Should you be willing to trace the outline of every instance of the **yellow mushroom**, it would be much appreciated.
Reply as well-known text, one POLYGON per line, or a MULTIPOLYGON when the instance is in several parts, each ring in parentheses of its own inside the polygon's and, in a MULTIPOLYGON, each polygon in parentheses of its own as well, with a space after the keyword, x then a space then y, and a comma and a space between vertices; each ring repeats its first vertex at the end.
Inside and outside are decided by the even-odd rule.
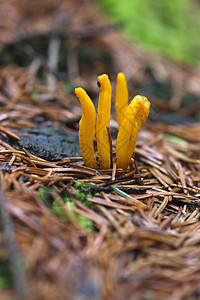
POLYGON ((97 164, 95 155, 94 151, 93 142, 95 135, 95 128, 96 114, 95 109, 93 103, 90 98, 85 91, 85 90, 79 87, 75 89, 76 96, 77 96, 82 106, 82 117, 79 123, 79 141, 81 153, 84 161, 85 165, 91 168, 97 169, 97 164))
POLYGON ((124 172, 125 172, 129 164, 136 145, 136 141, 138 133, 140 129, 145 122, 149 114, 150 104, 147 98, 139 95, 134 97, 134 98, 128 106, 125 112, 125 115, 119 130, 116 142, 116 159, 117 159, 116 163, 118 168, 122 168, 124 172))
POLYGON ((105 73, 97 78, 98 82, 99 90, 99 100, 97 114, 96 128, 97 148, 99 158, 100 168, 103 169, 109 169, 111 164, 110 159, 110 146, 108 132, 107 127, 110 127, 110 120, 111 100, 111 96, 112 90, 109 78, 105 73))
POLYGON ((122 73, 118 73, 117 78, 116 86, 115 99, 115 104, 117 120, 120 128, 121 125, 123 120, 123 119, 125 115, 125 112, 127 108, 128 104, 128 92, 126 79, 124 74, 122 73))

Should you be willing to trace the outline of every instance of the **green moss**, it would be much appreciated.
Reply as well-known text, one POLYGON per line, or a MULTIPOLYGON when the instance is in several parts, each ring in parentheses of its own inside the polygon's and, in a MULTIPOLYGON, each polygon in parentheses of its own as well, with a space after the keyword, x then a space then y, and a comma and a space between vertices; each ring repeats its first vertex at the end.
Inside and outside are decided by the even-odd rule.
POLYGON ((0 290, 2 290, 8 288, 11 284, 11 275, 9 263, 8 261, 0 261, 0 290))
MULTIPOLYGON (((63 208, 55 201, 54 197, 54 193, 53 189, 47 188, 40 188, 39 191, 39 195, 40 197, 44 202, 58 217, 63 219, 67 219, 67 216, 63 208)), ((80 226, 90 231, 95 230, 95 226, 93 222, 87 218, 77 213, 73 212, 74 211, 69 208, 72 207, 76 207, 75 203, 68 196, 66 191, 61 197, 63 201, 63 205, 64 204, 68 207, 68 211, 75 217, 80 226)), ((81 182, 77 182, 75 185, 76 190, 77 188, 77 193, 75 196, 75 198, 82 202, 85 205, 89 207, 92 203, 86 199, 90 196, 91 198, 91 193, 89 192, 90 186, 89 184, 89 186, 81 182)))
POLYGON ((92 205, 92 201, 91 203, 88 198, 92 197, 92 193, 93 194, 97 195, 99 193, 95 191, 95 186, 97 186, 93 183, 85 183, 80 181, 76 181, 74 186, 77 192, 76 196, 75 197, 85 205, 88 206, 92 205))
POLYGON ((101 8, 110 15, 114 22, 119 22, 123 24, 124 32, 130 39, 148 48, 150 51, 165 55, 175 60, 194 64, 198 62, 199 58, 199 50, 200 42, 199 38, 200 26, 200 10, 198 4, 193 1, 185 0, 176 0, 172 1, 166 0, 159 1, 155 0, 136 0, 132 1, 124 0, 99 0, 98 2, 101 8))

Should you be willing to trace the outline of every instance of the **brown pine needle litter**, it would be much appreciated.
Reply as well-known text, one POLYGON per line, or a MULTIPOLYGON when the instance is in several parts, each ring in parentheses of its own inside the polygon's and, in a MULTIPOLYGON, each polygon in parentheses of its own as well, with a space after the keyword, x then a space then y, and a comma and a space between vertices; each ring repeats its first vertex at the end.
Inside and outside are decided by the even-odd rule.
MULTIPOLYGON (((48 160, 31 153, 26 147, 18 149, 16 141, 25 134, 20 129, 34 127, 39 116, 53 125, 60 126, 69 131, 61 122, 68 116, 76 116, 75 101, 72 109, 63 107, 62 102, 47 100, 45 107, 40 98, 45 95, 45 89, 41 90, 37 99, 33 99, 22 90, 23 106, 20 100, 11 107, 5 99, 1 109, 0 173, 1 179, 1 193, 0 210, 6 212, 1 220, 2 259, 9 259, 11 275, 14 281, 14 290, 7 288, 7 296, 17 294, 25 299, 180 299, 199 299, 200 261, 200 163, 200 132, 198 123, 190 126, 173 126, 147 123, 140 133, 135 153, 136 169, 133 163, 125 174, 113 164, 113 168, 108 170, 94 169, 84 166, 82 157, 66 157, 60 160, 48 160), (80 198, 81 193, 76 186, 88 187, 88 183, 94 183, 87 198, 80 198), (23 272, 19 272, 16 278, 16 264, 23 264, 23 272), (13 258, 13 252, 8 248, 13 246, 15 251, 20 254, 13 258), (174 139, 168 138, 173 133, 174 139), (16 239, 13 243, 13 233, 16 239)), ((65 94, 66 102, 69 95, 65 94)))

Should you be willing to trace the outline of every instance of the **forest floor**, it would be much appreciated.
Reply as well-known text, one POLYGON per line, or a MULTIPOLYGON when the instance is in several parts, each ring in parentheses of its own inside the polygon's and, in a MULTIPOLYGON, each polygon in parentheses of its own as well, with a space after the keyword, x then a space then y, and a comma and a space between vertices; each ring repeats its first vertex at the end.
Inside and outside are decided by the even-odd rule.
MULTIPOLYGON (((36 1, 31 5, 26 0, 0 2, 0 9, 3 13, 1 29, 0 107, 0 180, 1 184, 0 197, 0 296, 1 300, 22 299, 68 299, 72 300, 101 299, 200 299, 200 293, 200 138, 200 125, 198 119, 200 87, 200 72, 188 66, 181 65, 160 57, 151 55, 125 40, 117 27, 109 24, 106 18, 91 1, 58 1, 36 1), (152 107, 149 119, 139 133, 134 159, 125 174, 114 167, 108 170, 95 170, 85 166, 81 156, 78 141, 78 124, 81 114, 80 104, 73 93, 74 87, 83 86, 94 100, 95 106, 98 95, 96 76, 103 73, 109 74, 114 91, 116 76, 120 70, 126 74, 131 100, 135 94, 141 93, 148 97, 152 107)), ((114 154, 118 127, 114 110, 112 110, 111 127, 114 154)))

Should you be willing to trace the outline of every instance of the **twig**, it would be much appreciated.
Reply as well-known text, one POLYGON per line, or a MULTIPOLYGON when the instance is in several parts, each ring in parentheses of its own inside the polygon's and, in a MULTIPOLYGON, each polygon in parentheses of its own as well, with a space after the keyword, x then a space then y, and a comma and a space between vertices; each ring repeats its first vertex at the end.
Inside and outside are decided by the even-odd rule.
POLYGON ((58 37, 62 39, 74 38, 79 39, 86 39, 91 38, 98 35, 103 35, 112 31, 116 30, 120 25, 121 24, 110 24, 112 25, 98 26, 90 25, 92 26, 86 26, 83 30, 79 31, 72 30, 68 30, 65 28, 58 28, 53 30, 51 29, 46 30, 42 31, 38 31, 32 32, 28 34, 21 34, 21 35, 14 38, 10 42, 5 45, 5 48, 9 46, 12 46, 18 43, 27 42, 30 40, 38 38, 46 38, 48 39, 54 37, 58 37))
POLYGON ((48 65, 50 72, 50 74, 47 74, 48 88, 49 90, 54 91, 55 91, 56 87, 56 81, 55 76, 52 75, 53 73, 57 71, 59 57, 60 39, 56 37, 52 37, 50 40, 48 48, 48 65))
POLYGON ((9 136, 10 137, 19 141, 20 139, 21 138, 8 129, 4 128, 6 127, 0 126, 0 132, 2 132, 9 136))
POLYGON ((5 199, 1 190, 0 188, 0 209, 3 226, 4 233, 6 238, 7 244, 9 251, 10 255, 9 260, 10 258, 10 264, 12 275, 12 276, 14 287, 19 297, 19 299, 23 300, 27 300, 28 298, 27 282, 26 281, 24 270, 22 267, 22 257, 17 244, 14 233, 14 228, 13 223, 7 208, 5 199))

